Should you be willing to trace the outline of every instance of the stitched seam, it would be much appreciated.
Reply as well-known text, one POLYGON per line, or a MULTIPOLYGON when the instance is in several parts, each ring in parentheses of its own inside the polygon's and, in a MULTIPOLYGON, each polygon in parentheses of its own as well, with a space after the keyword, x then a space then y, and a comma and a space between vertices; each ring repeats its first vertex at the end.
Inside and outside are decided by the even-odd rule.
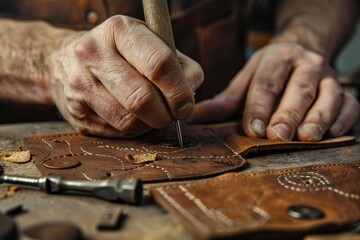
POLYGON ((195 227, 204 233, 206 233, 210 232, 210 231, 209 227, 205 225, 200 221, 196 218, 189 212, 178 203, 176 202, 174 198, 173 198, 164 191, 163 188, 156 188, 157 192, 162 196, 165 201, 166 201, 174 208, 184 217, 190 221, 195 227))
MULTIPOLYGON (((262 172, 254 173, 238 173, 222 175, 212 179, 205 179, 199 180, 196 182, 192 182, 184 183, 183 186, 189 186, 194 185, 200 182, 215 182, 220 181, 223 179, 231 178, 235 178, 243 176, 257 176, 262 175, 275 174, 290 173, 297 170, 298 171, 305 171, 311 169, 320 169, 328 167, 345 166, 352 166, 356 167, 356 165, 360 165, 360 164, 359 162, 354 162, 350 163, 338 163, 319 165, 311 166, 300 168, 283 169, 266 171, 262 172)), ((172 188, 175 186, 164 186, 164 188, 172 188)), ((358 167, 360 170, 360 166, 358 167)))

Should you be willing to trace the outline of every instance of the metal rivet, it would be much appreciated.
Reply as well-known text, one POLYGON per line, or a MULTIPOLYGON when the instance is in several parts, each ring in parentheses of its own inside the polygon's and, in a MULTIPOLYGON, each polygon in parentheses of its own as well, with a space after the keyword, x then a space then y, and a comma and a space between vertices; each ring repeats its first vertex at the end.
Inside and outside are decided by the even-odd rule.
POLYGON ((51 169, 67 169, 76 167, 80 165, 81 163, 81 162, 75 159, 69 158, 58 158, 56 159, 52 159, 44 162, 43 165, 44 166, 51 169))
POLYGON ((306 205, 294 205, 289 207, 288 206, 287 212, 290 216, 299 219, 317 219, 322 218, 325 216, 323 212, 320 209, 306 205))
POLYGON ((98 23, 100 17, 98 13, 99 12, 97 12, 93 10, 89 11, 86 15, 86 22, 89 24, 94 25, 98 23))

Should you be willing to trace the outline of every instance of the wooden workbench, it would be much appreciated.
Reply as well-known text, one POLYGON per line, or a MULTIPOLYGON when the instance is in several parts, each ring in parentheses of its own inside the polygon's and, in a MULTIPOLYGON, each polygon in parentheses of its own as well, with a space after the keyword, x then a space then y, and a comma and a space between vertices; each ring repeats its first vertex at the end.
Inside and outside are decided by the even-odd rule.
MULTIPOLYGON (((111 203, 96 198, 65 195, 51 195, 35 190, 22 189, 10 198, 0 200, 0 209, 18 203, 27 211, 14 217, 21 231, 22 230, 40 223, 55 221, 64 221, 74 223, 80 228, 87 239, 99 239, 103 240, 110 239, 194 239, 193 235, 187 232, 177 220, 159 207, 148 197, 144 201, 141 206, 134 206, 111 203), (121 229, 114 231, 97 231, 96 226, 104 212, 114 210, 121 207, 125 209, 128 216, 121 229)), ((359 160, 360 150, 360 120, 353 133, 357 138, 356 144, 349 146, 327 149, 317 150, 282 152, 261 156, 253 156, 247 159, 249 165, 242 171, 259 171, 274 168, 284 168, 334 162, 350 162, 359 160)), ((0 125, 0 151, 16 150, 22 138, 39 134, 50 134, 70 132, 74 131, 66 122, 44 122, 42 123, 32 123, 0 125)), ((33 162, 18 164, 1 161, 2 166, 6 174, 14 174, 28 176, 41 176, 33 162)), ((5 189, 0 186, 0 193, 5 189)))

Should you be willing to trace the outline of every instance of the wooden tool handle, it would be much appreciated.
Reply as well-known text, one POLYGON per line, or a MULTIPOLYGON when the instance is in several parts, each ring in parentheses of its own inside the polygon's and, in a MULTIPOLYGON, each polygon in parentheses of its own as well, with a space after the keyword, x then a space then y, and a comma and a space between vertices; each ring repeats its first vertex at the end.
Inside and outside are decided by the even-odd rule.
POLYGON ((176 49, 172 31, 171 24, 168 7, 167 0, 142 0, 145 20, 149 28, 161 39, 174 51, 176 51, 176 49))
MULTIPOLYGON (((145 20, 149 28, 161 39, 176 53, 176 49, 172 31, 170 18, 167 4, 167 0, 142 0, 145 20)), ((179 120, 175 120, 177 135, 179 142, 180 148, 183 148, 183 141, 180 123, 179 120)))

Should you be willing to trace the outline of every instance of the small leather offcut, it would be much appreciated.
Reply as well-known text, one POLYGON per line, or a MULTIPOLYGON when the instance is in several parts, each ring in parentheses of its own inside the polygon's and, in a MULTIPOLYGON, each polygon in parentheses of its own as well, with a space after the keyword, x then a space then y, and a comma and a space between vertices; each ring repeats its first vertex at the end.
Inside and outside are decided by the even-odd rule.
MULTIPOLYGON (((157 202, 171 213, 178 217, 180 221, 194 233, 201 238, 212 238, 235 237, 239 239, 302 239, 305 234, 341 230, 346 226, 360 220, 360 162, 345 164, 333 164, 265 171, 256 173, 227 173, 217 177, 193 182, 175 183, 160 187, 150 187, 150 192, 157 202), (287 209, 292 206, 301 206, 310 209, 316 209, 324 214, 317 218, 294 218, 287 209)), ((303 213, 308 216, 308 211, 303 213)))
POLYGON ((85 136, 78 134, 66 134, 37 136, 23 139, 23 145, 30 150, 37 167, 43 175, 50 174, 57 174, 75 179, 102 180, 111 177, 135 177, 147 182, 154 182, 176 180, 185 180, 206 177, 240 169, 245 162, 243 156, 252 151, 289 148, 293 149, 300 148, 320 148, 348 144, 354 141, 354 137, 346 137, 314 143, 272 141, 246 137, 238 135, 239 124, 235 122, 230 123, 206 125, 182 125, 184 148, 179 148, 176 132, 173 126, 166 129, 153 131, 139 138, 127 140, 98 138, 85 136), (129 156, 135 156, 152 154, 157 157, 143 162, 139 161, 129 161, 129 156))

